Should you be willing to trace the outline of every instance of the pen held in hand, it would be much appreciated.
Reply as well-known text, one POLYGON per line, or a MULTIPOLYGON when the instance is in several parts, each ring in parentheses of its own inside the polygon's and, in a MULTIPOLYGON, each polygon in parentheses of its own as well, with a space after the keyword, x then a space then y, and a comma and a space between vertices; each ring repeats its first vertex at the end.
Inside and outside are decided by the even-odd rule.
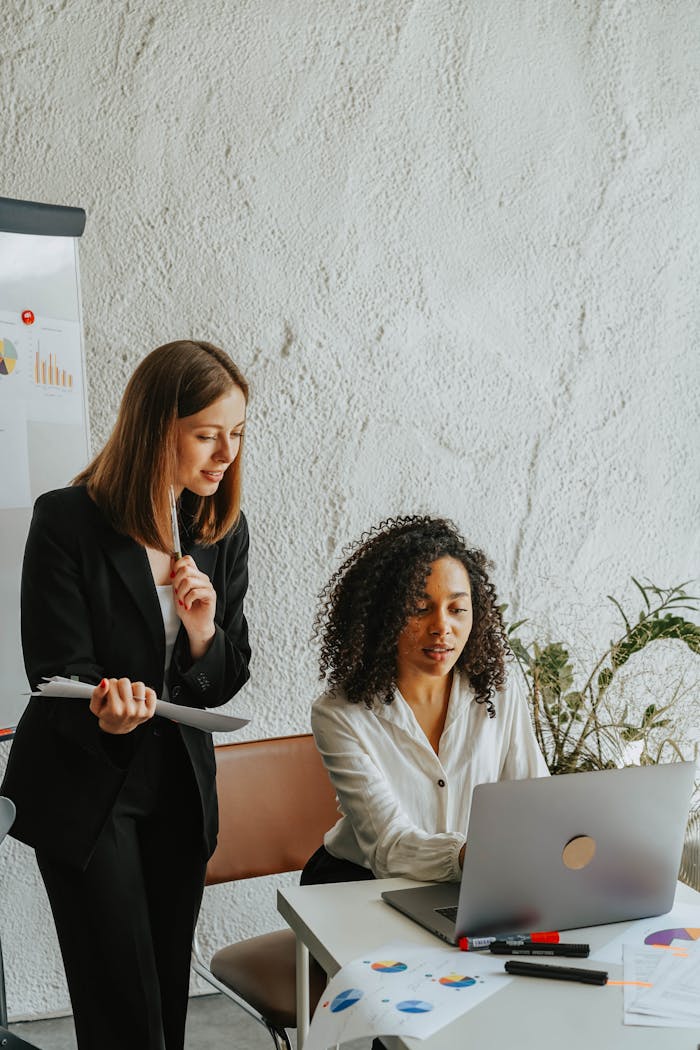
POLYGON ((182 556, 182 550, 179 532, 177 508, 177 503, 174 488, 171 484, 169 487, 169 499, 171 522, 173 557, 178 561, 182 556))

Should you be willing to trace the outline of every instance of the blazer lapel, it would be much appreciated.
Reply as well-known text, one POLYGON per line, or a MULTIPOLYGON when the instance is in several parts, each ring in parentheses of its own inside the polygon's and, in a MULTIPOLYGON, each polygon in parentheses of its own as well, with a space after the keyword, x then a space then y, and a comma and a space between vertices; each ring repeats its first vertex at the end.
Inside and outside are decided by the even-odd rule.
POLYGON ((184 551, 192 557, 200 571, 206 574, 213 583, 214 581, 214 575, 218 558, 218 547, 214 546, 204 547, 193 543, 184 551))
MULTIPOLYGON (((101 515, 97 512, 101 528, 100 542, 107 556, 129 592, 162 661, 165 654, 165 640, 162 613, 145 549, 131 538, 113 530, 101 515)), ((218 557, 218 546, 203 547, 187 539, 187 528, 183 529, 184 551, 192 557, 199 569, 213 581, 218 557)))
POLYGON ((162 615, 154 582, 145 549, 128 536, 122 535, 109 528, 103 532, 103 546, 106 554, 130 594, 139 613, 158 652, 164 657, 165 645, 162 615))

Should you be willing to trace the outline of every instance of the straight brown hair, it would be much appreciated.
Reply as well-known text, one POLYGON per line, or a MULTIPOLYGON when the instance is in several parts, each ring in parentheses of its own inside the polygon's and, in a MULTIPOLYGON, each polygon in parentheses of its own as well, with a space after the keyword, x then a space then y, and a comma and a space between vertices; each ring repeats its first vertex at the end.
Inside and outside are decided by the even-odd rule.
MULTIPOLYGON (((249 388, 242 373, 226 353, 208 342, 180 340, 157 347, 141 362, 132 375, 125 390, 114 429, 103 449, 73 481, 74 485, 86 485, 89 494, 116 530, 147 546, 164 551, 171 550, 169 504, 169 486, 175 480, 177 467, 177 420, 200 412, 236 387, 242 391, 247 405, 249 388)), ((235 526, 240 515, 243 440, 242 436, 237 457, 225 473, 215 494, 204 497, 187 492, 187 506, 192 516, 191 527, 197 541, 204 545, 213 545, 235 526)))

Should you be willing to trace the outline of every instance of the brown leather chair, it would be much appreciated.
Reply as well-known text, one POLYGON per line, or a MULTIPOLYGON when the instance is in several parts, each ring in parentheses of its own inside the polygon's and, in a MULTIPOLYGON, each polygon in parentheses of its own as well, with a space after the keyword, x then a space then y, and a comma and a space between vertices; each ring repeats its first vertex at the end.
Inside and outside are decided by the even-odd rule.
MULTIPOLYGON (((311 735, 301 735, 219 746, 215 747, 220 824, 217 847, 207 866, 206 885, 300 870, 338 817, 336 797, 311 735)), ((296 1027, 296 991, 295 936, 288 928, 221 947, 206 966, 195 936, 192 969, 239 1005, 268 1029, 278 1050, 291 1049, 286 1029, 296 1027)), ((312 960, 310 979, 310 1006, 313 1010, 325 986, 325 974, 312 960)))

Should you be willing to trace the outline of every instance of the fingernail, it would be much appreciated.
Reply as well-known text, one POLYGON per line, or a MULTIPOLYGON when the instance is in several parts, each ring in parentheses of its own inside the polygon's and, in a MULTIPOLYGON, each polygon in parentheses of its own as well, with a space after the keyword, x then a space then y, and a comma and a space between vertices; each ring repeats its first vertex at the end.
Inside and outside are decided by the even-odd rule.
POLYGON ((179 605, 184 607, 184 603, 180 600, 178 598, 178 603, 179 605))
POLYGON ((106 678, 103 678, 99 684, 102 689, 106 688, 108 684, 106 678))
POLYGON ((175 577, 175 573, 171 571, 170 576, 171 580, 172 579, 175 577))

